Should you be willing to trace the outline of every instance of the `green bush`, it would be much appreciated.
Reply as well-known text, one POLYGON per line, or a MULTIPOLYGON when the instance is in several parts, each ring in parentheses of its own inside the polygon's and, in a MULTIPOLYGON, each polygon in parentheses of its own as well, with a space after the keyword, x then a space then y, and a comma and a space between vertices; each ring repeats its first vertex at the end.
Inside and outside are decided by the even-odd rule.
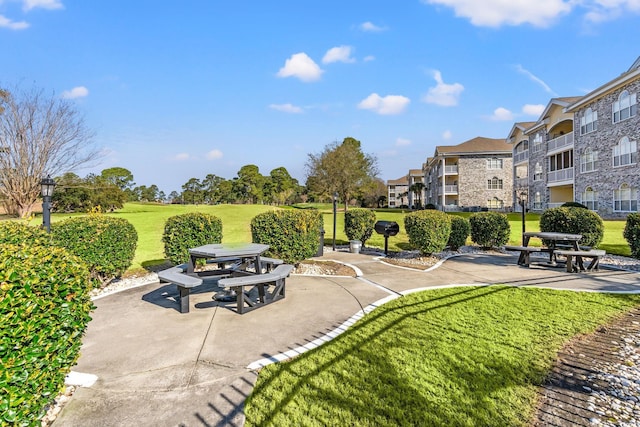
POLYGON ((319 211, 315 210, 275 210, 262 213, 254 217, 251 222, 252 242, 270 245, 268 255, 273 257, 282 259, 286 262, 294 264, 315 255, 318 251, 322 221, 322 217, 319 211))
POLYGON ((181 264, 189 261, 189 249, 208 244, 222 243, 222 220, 210 214, 194 212, 173 216, 167 219, 164 229, 162 240, 164 244, 164 252, 166 257, 174 264, 181 264))
POLYGON ((103 283, 121 275, 131 264, 134 256, 138 238, 136 230, 130 222, 125 219, 101 215, 91 215, 87 216, 71 218, 52 225, 52 231, 55 244, 63 247, 79 257, 87 264, 93 278, 103 283))
POLYGON ((566 202, 561 205, 561 207, 576 207, 586 209, 588 209, 588 207, 578 202, 572 201, 570 202, 566 202))
POLYGON ((580 234, 583 236, 579 243, 580 245, 589 246, 595 248, 601 243, 604 236, 604 223, 598 214, 590 210, 578 207, 559 207, 545 210, 540 217, 540 230, 544 232, 558 232, 574 234, 580 234))
POLYGON ((92 308, 89 293, 91 286, 89 270, 82 261, 62 248, 47 246, 0 244, 0 346, 0 425, 40 425, 39 420, 45 415, 45 408, 63 388, 65 376, 78 358, 83 333, 90 319, 89 314, 92 308))
POLYGON ((345 234, 349 240, 360 240, 363 248, 365 246, 365 242, 370 238, 373 232, 376 219, 375 213, 372 210, 360 208, 354 208, 345 212, 344 227, 345 234))
POLYGON ((484 248, 488 248, 501 246, 505 244, 509 241, 510 233, 510 225, 506 215, 498 212, 480 212, 472 214, 469 218, 471 235, 472 241, 484 248))
POLYGON ((436 208, 435 204, 429 203, 425 205, 425 209, 430 210, 435 210, 436 208))
POLYGON ((17 221, 0 221, 0 244, 21 244, 26 243, 32 245, 52 245, 52 236, 43 229, 39 227, 30 226, 25 223, 17 221))
POLYGON ((455 251, 466 244, 466 241, 470 233, 470 225, 469 221, 465 218, 457 216, 451 216, 451 231, 447 245, 451 250, 455 251))
POLYGON ((435 210, 424 210, 407 214, 404 218, 404 224, 409 240, 410 245, 424 254, 430 254, 440 252, 446 247, 451 231, 451 217, 443 212, 435 210))
POLYGON ((631 255, 635 258, 640 259, 640 214, 636 213, 632 213, 627 216, 627 218, 623 234, 630 247, 631 251, 631 255))

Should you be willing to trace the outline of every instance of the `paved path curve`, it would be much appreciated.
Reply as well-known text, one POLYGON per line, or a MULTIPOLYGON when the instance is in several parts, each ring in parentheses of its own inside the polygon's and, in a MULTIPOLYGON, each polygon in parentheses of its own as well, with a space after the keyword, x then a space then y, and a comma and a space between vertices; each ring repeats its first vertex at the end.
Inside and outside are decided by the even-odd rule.
POLYGON ((89 387, 80 387, 60 414, 53 426, 241 426, 244 422, 242 407, 258 376, 249 366, 256 367, 286 355, 294 355, 325 341, 342 330, 366 311, 387 300, 418 289, 458 285, 504 284, 608 292, 640 292, 640 276, 636 273, 608 270, 593 274, 569 274, 546 268, 523 268, 516 265, 515 256, 478 254, 458 256, 427 272, 391 266, 371 255, 329 251, 322 258, 352 265, 362 274, 358 277, 310 276, 292 276, 287 282, 287 297, 283 300, 241 316, 229 309, 229 304, 211 300, 212 285, 191 295, 191 313, 179 314, 176 287, 157 283, 127 290, 95 300, 96 307, 83 342, 80 359, 74 371, 96 375, 98 380, 89 387))

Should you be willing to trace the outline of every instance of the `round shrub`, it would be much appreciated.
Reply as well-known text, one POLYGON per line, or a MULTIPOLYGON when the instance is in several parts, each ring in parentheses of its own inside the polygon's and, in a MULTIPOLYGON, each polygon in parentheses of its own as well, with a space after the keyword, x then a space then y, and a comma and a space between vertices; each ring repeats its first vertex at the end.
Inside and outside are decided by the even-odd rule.
POLYGON ((575 207, 579 208, 588 209, 588 207, 578 202, 572 201, 570 202, 566 202, 561 205, 561 207, 575 207))
POLYGON ((92 308, 89 293, 91 286, 89 270, 82 261, 62 248, 47 246, 0 244, 0 346, 0 425, 40 425, 40 419, 45 415, 45 408, 63 388, 65 376, 77 360, 82 342, 82 336, 90 319, 89 314, 92 308))
POLYGON ((164 244, 164 252, 166 257, 174 264, 181 264, 189 261, 189 249, 208 244, 222 243, 222 220, 210 214, 194 212, 172 216, 166 220, 162 240, 164 244))
POLYGON ((409 238, 409 242, 411 246, 419 250, 423 254, 430 254, 440 252, 446 247, 451 231, 451 220, 450 216, 441 211, 433 210, 424 210, 407 214, 404 218, 404 226, 409 238))
POLYGON ((471 231, 471 240, 483 248, 488 248, 501 246, 505 244, 509 241, 510 233, 510 225, 506 215, 498 212, 479 212, 471 215, 469 219, 471 231))
POLYGON ((251 222, 252 242, 266 244, 270 246, 268 253, 269 256, 282 259, 287 263, 295 264, 307 258, 313 257, 318 251, 322 218, 320 212, 315 210, 275 210, 262 213, 254 217, 251 222))
POLYGON ((91 215, 68 219, 53 225, 52 231, 56 245, 61 246, 82 259, 89 267, 92 277, 103 283, 107 282, 115 277, 121 276, 131 264, 134 256, 138 238, 136 230, 130 222, 125 219, 101 215, 91 215))
POLYGON ((27 243, 31 245, 50 245, 52 241, 51 235, 42 228, 28 225, 22 222, 16 221, 0 221, 0 243, 9 244, 18 244, 27 243))
POLYGON ((604 224, 600 216, 596 213, 590 210, 578 207, 559 207, 545 210, 540 217, 540 230, 544 232, 558 232, 574 234, 580 234, 583 236, 579 243, 580 245, 589 246, 595 248, 601 243, 604 235, 604 224))
POLYGON ((470 233, 470 226, 469 222, 466 218, 457 216, 451 216, 451 231, 447 245, 451 250, 455 251, 466 244, 466 241, 470 233))
POLYGON ((362 242, 362 246, 364 247, 366 242, 371 236, 373 232, 376 219, 375 213, 372 210, 360 208, 354 208, 345 212, 344 227, 345 234, 349 240, 358 240, 362 242))
POLYGON ((636 213, 632 213, 627 216, 626 224, 624 230, 623 235, 630 247, 632 257, 640 259, 640 214, 636 213))

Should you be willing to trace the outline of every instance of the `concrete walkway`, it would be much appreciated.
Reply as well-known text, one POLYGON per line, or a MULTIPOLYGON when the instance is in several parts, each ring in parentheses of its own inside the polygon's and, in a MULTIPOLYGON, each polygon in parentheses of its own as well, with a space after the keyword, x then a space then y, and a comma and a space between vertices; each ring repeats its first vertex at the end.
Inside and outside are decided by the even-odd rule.
POLYGON ((298 353, 329 339, 376 305, 416 289, 456 285, 504 284, 588 291, 617 292, 640 292, 640 274, 610 269, 588 274, 580 273, 568 274, 564 270, 538 267, 526 268, 516 266, 516 256, 495 254, 462 255, 449 259, 437 268, 426 272, 392 266, 371 255, 327 251, 322 259, 339 261, 353 266, 361 273, 361 277, 309 276, 291 276, 287 282, 287 298, 241 316, 230 309, 233 304, 212 301, 213 284, 192 294, 190 313, 180 314, 175 286, 156 283, 126 290, 97 300, 75 371, 97 376, 97 381, 89 387, 80 387, 55 421, 54 426, 240 426, 244 424, 243 403, 251 391, 257 377, 256 371, 249 368, 298 353))

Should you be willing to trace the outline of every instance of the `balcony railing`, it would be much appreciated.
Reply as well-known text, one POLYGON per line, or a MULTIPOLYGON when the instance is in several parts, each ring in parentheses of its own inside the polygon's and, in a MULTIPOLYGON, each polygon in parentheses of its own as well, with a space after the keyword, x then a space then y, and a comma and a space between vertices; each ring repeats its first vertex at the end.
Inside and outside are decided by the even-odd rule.
POLYGON ((574 168, 565 168, 567 169, 562 169, 554 171, 548 172, 547 183, 574 180, 574 168))
MULTIPOLYGON (((444 171, 445 174, 448 175, 454 175, 458 174, 458 165, 446 165, 444 171)), ((439 175, 437 176, 441 176, 443 175, 442 170, 442 168, 439 168, 439 175)))
POLYGON ((513 159, 514 163, 520 163, 528 160, 529 156, 529 150, 525 150, 525 151, 517 153, 514 154, 513 159))
POLYGON ((554 139, 547 141, 547 154, 551 154, 554 152, 567 148, 573 147, 574 141, 574 133, 573 132, 566 134, 554 139))
MULTIPOLYGON (((444 188, 445 194, 448 195, 453 195, 458 194, 458 185, 445 185, 444 188)), ((439 195, 442 195, 442 189, 439 190, 439 195)))

